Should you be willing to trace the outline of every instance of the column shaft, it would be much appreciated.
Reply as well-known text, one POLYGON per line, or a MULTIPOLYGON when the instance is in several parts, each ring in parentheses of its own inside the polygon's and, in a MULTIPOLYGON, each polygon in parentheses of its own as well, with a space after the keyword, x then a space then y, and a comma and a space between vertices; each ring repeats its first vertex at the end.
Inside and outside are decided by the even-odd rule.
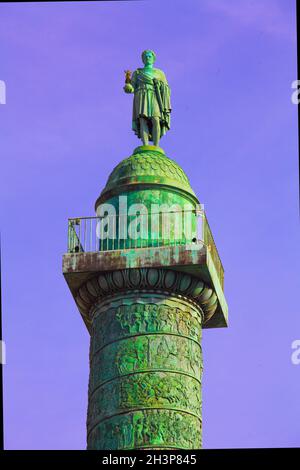
POLYGON ((94 307, 91 340, 88 418, 87 422, 88 434, 88 449, 116 449, 171 448, 192 449, 201 448, 201 385, 202 367, 201 338, 201 310, 192 302, 185 298, 167 293, 136 291, 105 297, 94 307))

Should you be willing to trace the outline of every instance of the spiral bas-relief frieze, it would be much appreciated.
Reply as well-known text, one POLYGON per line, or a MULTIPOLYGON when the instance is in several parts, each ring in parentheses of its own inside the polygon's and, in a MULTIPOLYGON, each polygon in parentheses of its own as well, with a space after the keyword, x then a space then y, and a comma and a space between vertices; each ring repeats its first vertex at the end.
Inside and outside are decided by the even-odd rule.
POLYGON ((124 298, 120 297, 99 307, 99 311, 94 317, 91 339, 90 352, 90 362, 91 370, 89 387, 91 392, 107 382, 111 381, 120 376, 130 375, 138 372, 161 371, 167 370, 181 373, 196 379, 200 384, 202 358, 201 345, 201 314, 193 305, 189 305, 187 301, 170 298, 160 295, 150 295, 145 293, 138 295, 128 295, 124 298), (107 369, 107 364, 111 365, 107 369))
POLYGON ((200 449, 202 444, 201 431, 201 421, 197 418, 191 415, 171 410, 165 410, 155 409, 153 410, 144 410, 126 414, 115 416, 111 419, 102 421, 99 425, 93 428, 88 437, 88 441, 87 450, 101 449, 105 450, 138 449, 200 449))
MULTIPOLYGON (((136 277, 130 282, 139 282, 140 289, 134 284, 134 288, 109 292, 109 283, 101 282, 107 293, 96 301, 90 310, 91 322, 89 401, 87 423, 88 449, 126 449, 173 448, 192 449, 201 447, 201 396, 202 362, 201 340, 203 312, 199 305, 189 298, 158 289, 153 284, 151 290, 144 287, 149 278, 136 277)), ((152 272, 152 284, 156 279, 156 285, 160 282, 159 273, 152 272)), ((181 275, 182 287, 185 275, 181 275)))

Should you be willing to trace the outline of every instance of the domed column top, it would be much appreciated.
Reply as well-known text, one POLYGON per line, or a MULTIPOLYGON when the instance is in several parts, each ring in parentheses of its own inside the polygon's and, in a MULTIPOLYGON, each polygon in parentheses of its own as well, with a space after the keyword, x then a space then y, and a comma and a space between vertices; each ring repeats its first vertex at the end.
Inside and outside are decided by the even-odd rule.
POLYGON ((98 198, 95 204, 95 210, 102 203, 114 195, 137 189, 141 189, 146 187, 154 189, 162 189, 179 192, 185 199, 187 196, 194 205, 199 204, 199 201, 191 187, 188 177, 178 163, 167 156, 161 147, 149 145, 136 147, 132 155, 124 159, 114 168, 109 177, 105 187, 98 198))

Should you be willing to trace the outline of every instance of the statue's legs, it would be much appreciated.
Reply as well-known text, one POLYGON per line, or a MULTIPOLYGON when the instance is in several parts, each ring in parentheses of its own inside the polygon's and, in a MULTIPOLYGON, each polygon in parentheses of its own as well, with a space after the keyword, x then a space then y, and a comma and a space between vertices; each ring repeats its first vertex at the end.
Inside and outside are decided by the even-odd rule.
POLYGON ((140 124, 141 136, 143 144, 144 145, 148 145, 149 143, 149 132, 147 122, 148 121, 144 118, 140 117, 140 124))
POLYGON ((152 129, 153 143, 155 146, 159 146, 160 134, 160 122, 159 117, 152 117, 152 129))
MULTIPOLYGON (((160 121, 159 117, 153 117, 151 118, 152 124, 152 133, 153 145, 158 146, 159 146, 160 134, 160 121)), ((143 144, 144 145, 148 145, 149 143, 149 131, 148 127, 147 120, 146 118, 140 117, 140 124, 141 136, 143 144)))

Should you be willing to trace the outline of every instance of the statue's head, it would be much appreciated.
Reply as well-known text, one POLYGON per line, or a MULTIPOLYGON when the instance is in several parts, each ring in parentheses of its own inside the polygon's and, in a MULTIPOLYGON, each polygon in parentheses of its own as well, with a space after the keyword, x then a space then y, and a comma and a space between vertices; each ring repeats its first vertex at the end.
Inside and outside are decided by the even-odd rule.
POLYGON ((156 60, 156 56, 154 52, 155 51, 149 50, 144 50, 142 53, 142 60, 145 65, 149 64, 153 64, 156 60))

